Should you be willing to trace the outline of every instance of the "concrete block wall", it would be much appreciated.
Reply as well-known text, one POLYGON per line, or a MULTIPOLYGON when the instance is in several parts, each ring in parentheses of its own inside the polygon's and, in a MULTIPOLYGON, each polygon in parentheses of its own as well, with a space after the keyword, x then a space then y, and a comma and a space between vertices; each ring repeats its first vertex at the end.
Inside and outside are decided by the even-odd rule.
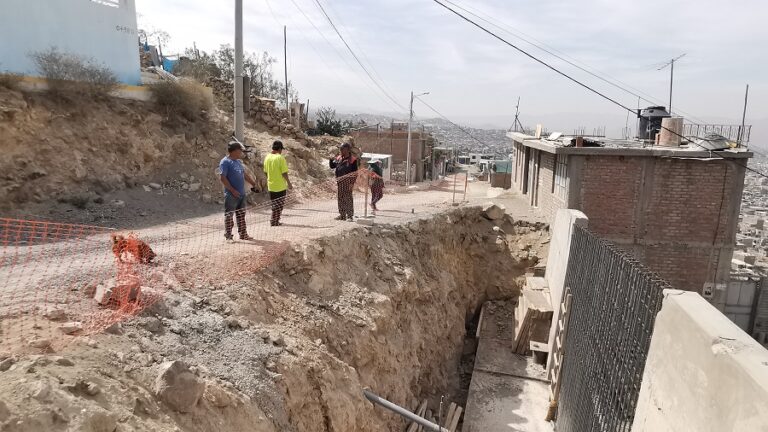
MULTIPOLYGON (((729 161, 719 160, 708 161, 651 157, 583 156, 570 155, 570 159, 582 158, 578 181, 569 182, 570 194, 575 194, 570 201, 572 207, 582 210, 590 219, 590 227, 594 232, 637 256, 643 263, 666 279, 676 288, 700 292, 705 282, 712 281, 727 283, 738 223, 738 215, 744 179, 744 167, 729 161)), ((722 307, 725 292, 716 292, 714 302, 722 307)))
POLYGON ((685 431, 708 432, 735 431, 768 431, 768 351, 696 293, 668 290, 655 323, 632 428, 632 432, 674 432, 685 431))

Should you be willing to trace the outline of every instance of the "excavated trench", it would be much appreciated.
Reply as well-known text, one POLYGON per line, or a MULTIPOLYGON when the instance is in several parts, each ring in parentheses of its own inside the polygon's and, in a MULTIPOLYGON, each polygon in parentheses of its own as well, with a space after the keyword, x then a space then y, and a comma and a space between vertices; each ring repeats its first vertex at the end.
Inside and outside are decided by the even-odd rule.
POLYGON ((442 396, 463 406, 472 368, 478 310, 486 300, 515 300, 527 269, 538 264, 546 249, 549 237, 546 226, 503 218, 490 221, 476 208, 465 208, 402 226, 363 227, 289 248, 275 263, 260 273, 245 275, 235 283, 184 279, 184 272, 169 265, 158 269, 155 288, 164 290, 164 299, 138 317, 111 328, 106 333, 79 340, 54 356, 42 355, 0 358, 0 430, 17 432, 86 430, 95 432, 172 431, 356 432, 405 430, 402 418, 367 401, 362 394, 364 388, 408 409, 426 398, 434 410, 442 396), (168 383, 167 366, 173 362, 184 377, 163 394, 157 390, 168 383))
POLYGON ((266 317, 266 324, 286 328, 297 355, 281 356, 275 365, 281 379, 284 408, 280 430, 313 431, 377 431, 404 430, 405 423, 401 418, 369 403, 362 396, 362 389, 366 388, 395 403, 411 409, 421 400, 428 399, 436 411, 441 397, 464 406, 470 380, 476 344, 473 338, 480 308, 486 300, 513 300, 517 297, 527 269, 538 264, 550 237, 545 226, 504 218, 492 221, 485 218, 478 208, 460 210, 400 227, 374 227, 356 230, 291 250, 262 276, 261 290, 248 302, 253 308, 248 314, 257 321, 266 317))

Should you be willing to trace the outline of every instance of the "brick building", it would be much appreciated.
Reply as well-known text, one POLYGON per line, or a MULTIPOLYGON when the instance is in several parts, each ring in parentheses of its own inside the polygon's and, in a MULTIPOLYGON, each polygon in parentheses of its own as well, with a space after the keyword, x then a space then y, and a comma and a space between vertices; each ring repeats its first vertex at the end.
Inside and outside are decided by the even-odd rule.
POLYGON ((643 147, 632 141, 604 140, 596 147, 565 146, 562 141, 549 141, 511 132, 507 135, 513 140, 513 187, 526 196, 530 204, 552 218, 558 208, 580 209, 588 216, 590 229, 607 240, 632 253, 642 262, 677 288, 701 293, 721 309, 725 306, 725 290, 718 288, 729 282, 732 256, 734 252, 746 163, 753 154, 743 149, 719 151, 717 157, 697 147, 643 147), (712 283, 721 284, 710 293, 712 283))
MULTIPOLYGON (((407 154, 407 123, 397 122, 392 122, 389 128, 375 125, 370 127, 354 131, 352 135, 355 141, 356 146, 366 152, 392 155, 394 171, 404 171, 407 154)), ((434 145, 434 139, 420 127, 414 127, 411 134, 411 162, 417 168, 412 172, 413 181, 421 181, 425 179, 429 171, 432 149, 434 145)))

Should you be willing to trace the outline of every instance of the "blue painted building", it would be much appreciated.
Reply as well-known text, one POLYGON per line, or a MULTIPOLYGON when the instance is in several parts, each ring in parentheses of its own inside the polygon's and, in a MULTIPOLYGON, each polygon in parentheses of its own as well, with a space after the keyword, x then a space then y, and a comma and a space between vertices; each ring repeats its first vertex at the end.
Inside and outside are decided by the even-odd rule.
POLYGON ((141 84, 140 64, 138 50, 138 35, 135 4, 135 0, 2 0, 0 18, 0 72, 10 72, 33 76, 39 75, 29 53, 44 51, 54 47, 60 51, 90 58, 110 68, 123 84, 137 85, 141 84))

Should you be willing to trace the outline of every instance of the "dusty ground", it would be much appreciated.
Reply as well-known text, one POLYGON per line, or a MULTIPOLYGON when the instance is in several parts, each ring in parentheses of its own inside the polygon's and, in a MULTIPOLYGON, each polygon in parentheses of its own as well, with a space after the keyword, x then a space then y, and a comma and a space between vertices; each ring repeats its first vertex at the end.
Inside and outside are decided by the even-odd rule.
POLYGON ((178 430, 383 431, 403 426, 400 420, 370 405, 361 397, 361 388, 369 387, 384 397, 407 406, 418 398, 445 395, 457 401, 463 391, 460 370, 466 328, 483 299, 515 297, 524 269, 537 263, 548 238, 540 226, 510 220, 488 221, 475 210, 467 209, 402 226, 346 227, 345 232, 294 245, 264 272, 245 275, 236 282, 222 283, 195 282, 178 273, 170 263, 159 271, 189 282, 154 285, 163 290, 165 299, 136 319, 128 321, 106 333, 73 343, 54 355, 10 357, 0 385, 0 424, 7 430, 178 430), (190 364, 196 380, 206 383, 206 393, 188 414, 178 413, 154 393, 155 379, 164 362, 177 360, 190 364))

